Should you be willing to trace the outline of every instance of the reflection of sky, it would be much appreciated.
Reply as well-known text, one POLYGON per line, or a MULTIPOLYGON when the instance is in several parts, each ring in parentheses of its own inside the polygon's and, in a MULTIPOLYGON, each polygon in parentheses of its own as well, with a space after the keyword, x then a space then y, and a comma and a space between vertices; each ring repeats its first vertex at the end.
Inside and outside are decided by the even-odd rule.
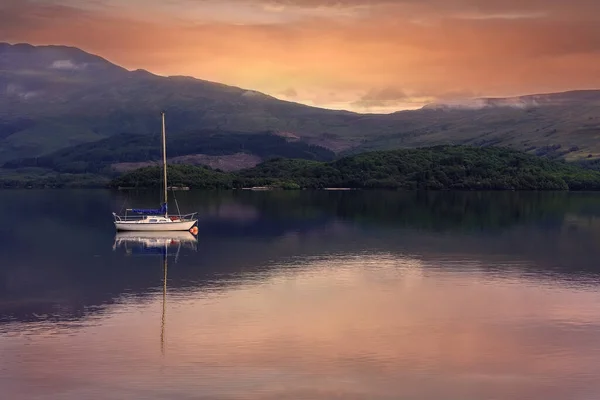
MULTIPOLYGON (((0 192, 0 210, 3 262, 0 266, 0 387, 13 398, 76 399, 175 398, 258 399, 404 398, 481 400, 487 398, 548 400, 579 399, 600 389, 592 373, 600 366, 598 241, 600 233, 594 196, 543 197, 540 202, 528 202, 527 196, 505 195, 535 211, 496 225, 498 216, 486 211, 511 202, 494 202, 501 196, 463 203, 481 210, 469 214, 471 230, 455 214, 462 196, 441 195, 436 201, 394 193, 350 194, 304 193, 225 194, 187 192, 177 196, 182 207, 201 212, 197 252, 183 249, 177 261, 169 257, 164 356, 160 346, 163 271, 161 257, 126 257, 122 248, 112 252, 114 233, 109 213, 123 204, 122 196, 103 191, 0 192), (375 204, 389 209, 398 204, 421 214, 426 223, 434 215, 447 218, 430 225, 401 212, 383 220, 375 204), (382 198, 384 202, 368 202, 370 195, 382 198), (553 212, 545 213, 548 200, 553 212)), ((154 204, 154 192, 129 199, 137 204, 154 204)))
POLYGON ((5 393, 26 396, 43 395, 45 399, 55 399, 143 397, 147 398, 290 399, 372 398, 377 399, 407 398, 424 399, 454 398, 478 400, 483 398, 542 399, 579 399, 600 389, 594 374, 599 366, 598 292, 555 282, 547 286, 512 273, 492 277, 476 264, 465 263, 460 271, 441 262, 431 265, 410 257, 382 254, 369 256, 307 258, 294 265, 280 264, 273 273, 240 280, 240 284, 219 292, 195 291, 169 293, 167 298, 164 355, 160 348, 161 296, 157 294, 148 304, 125 297, 104 316, 77 330, 3 338, 0 342, 5 393))

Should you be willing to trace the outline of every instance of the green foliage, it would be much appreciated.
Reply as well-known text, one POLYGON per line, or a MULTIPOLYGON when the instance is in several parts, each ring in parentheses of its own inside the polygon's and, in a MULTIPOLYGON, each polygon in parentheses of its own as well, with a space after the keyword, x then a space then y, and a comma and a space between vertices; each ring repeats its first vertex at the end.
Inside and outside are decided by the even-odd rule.
MULTIPOLYGON (((170 186, 187 186, 198 189, 230 189, 236 184, 234 175, 222 172, 215 171, 207 167, 201 167, 185 165, 169 165, 167 170, 168 176, 168 181, 170 186)), ((142 188, 152 188, 162 186, 162 169, 158 167, 144 167, 123 175, 113 180, 109 185, 113 187, 142 188)))
POLYGON ((102 176, 91 174, 62 174, 54 171, 36 168, 26 168, 17 170, 0 170, 0 188, 8 189, 9 188, 95 188, 106 187, 110 182, 108 178, 102 176))
POLYGON ((600 171, 600 159, 593 159, 589 158, 591 159, 585 159, 576 161, 574 164, 586 169, 588 169, 596 171, 600 171))
MULTIPOLYGON (((185 185, 194 188, 236 188, 256 186, 270 186, 289 189, 302 188, 336 188, 438 190, 600 190, 600 173, 558 161, 554 161, 503 148, 480 148, 461 146, 440 146, 429 148, 373 152, 346 157, 329 163, 315 161, 291 159, 274 159, 252 168, 234 173, 217 172, 204 167, 182 166, 169 166, 169 183, 185 185)), ((143 187, 152 187, 160 184, 160 168, 148 167, 123 175, 112 182, 112 186, 143 187)))

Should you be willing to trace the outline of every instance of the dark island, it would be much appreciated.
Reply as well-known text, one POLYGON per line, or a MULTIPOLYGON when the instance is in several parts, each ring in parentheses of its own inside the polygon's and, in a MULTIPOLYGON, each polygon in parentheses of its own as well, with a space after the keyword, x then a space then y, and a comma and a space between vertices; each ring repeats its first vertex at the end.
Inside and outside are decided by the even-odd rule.
MULTIPOLYGON (((214 170, 207 167, 184 165, 172 165, 168 166, 169 180, 173 186, 185 186, 195 189, 235 189, 255 187, 290 189, 313 189, 336 188, 371 189, 444 190, 600 190, 600 173, 561 161, 551 160, 504 148, 492 147, 483 148, 464 146, 437 146, 428 148, 370 152, 345 157, 329 162, 276 158, 251 168, 231 173, 214 170)), ((146 167, 125 174, 111 181, 110 187, 148 188, 160 186, 160 169, 156 167, 146 167)))

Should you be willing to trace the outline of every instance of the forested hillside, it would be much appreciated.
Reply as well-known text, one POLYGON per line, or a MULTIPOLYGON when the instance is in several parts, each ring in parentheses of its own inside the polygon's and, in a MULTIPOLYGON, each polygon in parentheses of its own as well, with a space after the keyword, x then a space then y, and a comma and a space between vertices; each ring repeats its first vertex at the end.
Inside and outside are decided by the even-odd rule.
MULTIPOLYGON (((143 162, 150 163, 160 161, 162 156, 160 136, 134 135, 123 134, 110 137, 94 143, 87 143, 54 152, 45 156, 10 161, 4 164, 4 169, 15 169, 27 167, 45 168, 63 173, 85 173, 115 175, 115 165, 120 163, 143 162)), ((172 157, 194 154, 201 154, 213 156, 221 156, 242 153, 253 155, 262 160, 280 157, 285 158, 297 158, 322 161, 331 161, 336 156, 333 152, 325 148, 285 138, 268 132, 252 134, 218 131, 200 131, 167 138, 168 155, 172 157)))
MULTIPOLYGON (((275 159, 236 173, 224 173, 203 167, 185 166, 169 166, 169 183, 175 185, 185 185, 194 188, 238 188, 265 185, 290 189, 305 188, 352 188, 369 189, 374 188, 397 189, 460 190, 600 190, 600 173, 565 163, 541 158, 513 150, 498 148, 480 148, 464 146, 438 146, 430 148, 372 152, 342 158, 332 162, 322 162, 292 159, 275 159)), ((156 167, 146 167, 124 175, 114 180, 111 185, 115 187, 151 187, 161 185, 160 169, 156 167)))

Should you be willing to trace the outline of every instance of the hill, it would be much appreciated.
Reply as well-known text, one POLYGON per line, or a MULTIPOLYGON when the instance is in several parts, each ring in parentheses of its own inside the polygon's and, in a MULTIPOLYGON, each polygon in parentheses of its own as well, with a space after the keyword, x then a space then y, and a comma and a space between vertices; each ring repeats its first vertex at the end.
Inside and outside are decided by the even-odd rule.
POLYGON ((128 71, 101 58, 71 47, 16 45, 0 44, 0 161, 39 156, 78 144, 97 141, 119 134, 155 134, 160 131, 159 112, 164 109, 168 115, 167 125, 170 136, 210 130, 241 132, 256 132, 273 131, 292 140, 333 137, 334 126, 339 125, 344 134, 349 121, 343 118, 353 115, 347 112, 328 111, 278 100, 272 97, 256 92, 186 77, 160 77, 145 71, 128 71), (330 135, 322 135, 329 130, 330 135), (297 132, 298 136, 287 131, 297 132))
MULTIPOLYGON (((325 148, 308 144, 301 141, 291 141, 269 132, 256 132, 251 134, 229 131, 203 130, 167 137, 168 152, 171 156, 168 163, 194 163, 194 159, 185 156, 192 154, 201 154, 206 156, 201 162, 207 163, 207 157, 219 158, 222 162, 228 156, 246 154, 256 156, 253 158, 242 158, 240 163, 220 169, 233 170, 255 165, 264 160, 272 158, 298 158, 322 161, 329 161, 335 159, 335 153, 325 148)), ((9 161, 4 165, 4 169, 43 168, 63 173, 88 173, 110 175, 144 166, 156 164, 162 158, 160 136, 121 134, 90 143, 84 143, 43 156, 9 161)), ((214 163, 215 168, 222 167, 221 163, 214 163)))
MULTIPOLYGON (((104 140, 122 135, 156 135, 159 131, 159 110, 167 111, 169 137, 214 136, 215 132, 251 135, 269 133, 306 146, 317 145, 341 155, 365 151, 453 144, 480 146, 505 146, 535 154, 568 159, 597 158, 600 154, 600 142, 595 139, 600 132, 600 91, 581 91, 503 99, 477 99, 462 103, 434 104, 417 111, 405 111, 387 115, 364 114, 327 110, 284 101, 253 91, 187 77, 162 77, 143 70, 129 71, 102 58, 72 47, 0 43, 0 163, 49 155, 59 151, 88 143, 105 144, 104 140)), ((239 153, 233 149, 208 162, 196 148, 178 156, 194 156, 199 162, 220 163, 221 157, 239 153)), ((248 153, 263 160, 258 154, 248 153)))
MULTIPOLYGON (((309 188, 411 189, 442 190, 600 190, 600 172, 587 170, 562 162, 541 158, 512 150, 495 147, 483 148, 464 146, 438 146, 429 148, 372 152, 346 157, 330 162, 283 159, 270 160, 253 168, 233 173, 214 171, 204 167, 184 166, 169 166, 169 182, 174 185, 185 185, 194 188, 224 189, 266 185, 290 189, 309 188)), ((122 175, 111 182, 112 187, 156 187, 161 183, 160 167, 147 167, 122 175)))

